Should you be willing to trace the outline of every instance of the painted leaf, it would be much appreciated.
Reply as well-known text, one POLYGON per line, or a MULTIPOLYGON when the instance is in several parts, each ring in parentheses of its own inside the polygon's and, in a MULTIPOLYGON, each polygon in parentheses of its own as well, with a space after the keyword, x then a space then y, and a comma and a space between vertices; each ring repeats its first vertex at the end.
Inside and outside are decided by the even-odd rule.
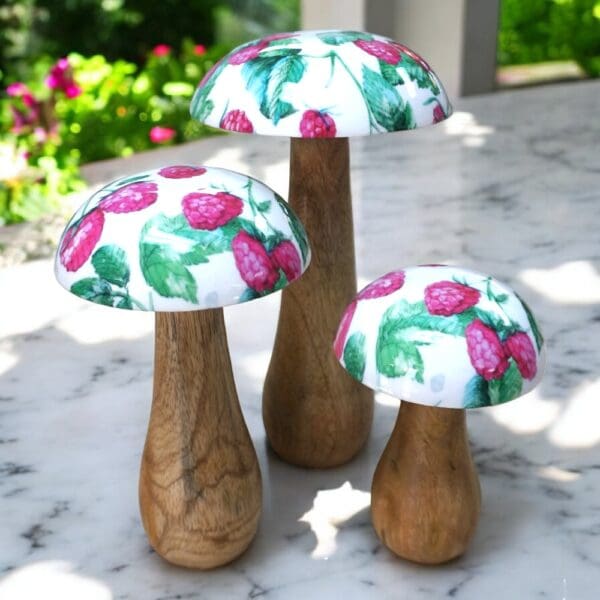
POLYGON ((396 86, 404 83, 403 79, 399 73, 396 67, 380 59, 379 62, 381 73, 385 80, 391 85, 395 87, 396 86))
POLYGON ((407 374, 411 372, 415 380, 420 383, 424 383, 424 363, 416 343, 398 336, 385 339, 380 336, 377 341, 376 352, 376 358, 377 370, 382 374, 388 377, 399 377, 407 374))
POLYGON ((224 63, 219 63, 214 70, 207 81, 201 88, 197 88, 192 99, 190 107, 190 113, 194 119, 201 121, 205 120, 214 108, 214 103, 208 97, 212 91, 216 81, 220 73, 223 69, 225 65, 224 63))
POLYGON ((105 245, 96 250, 92 256, 91 262, 98 276, 117 286, 124 287, 128 284, 130 276, 130 272, 125 251, 117 245, 105 245))
POLYGON ((133 308, 131 300, 129 297, 124 297, 119 300, 115 306, 118 308, 131 310, 133 308))
POLYGON ((404 54, 401 65, 405 70, 407 74, 412 81, 415 81, 418 87, 424 89, 426 88, 431 90, 436 96, 440 94, 440 89, 432 75, 414 60, 408 56, 404 54))
POLYGON ((347 341, 344 350, 343 357, 345 366, 348 372, 357 380, 362 381, 364 373, 366 362, 365 343, 366 339, 364 334, 357 331, 350 336, 347 341))
POLYGON ((113 302, 112 288, 109 282, 97 277, 88 277, 80 280, 71 285, 70 292, 89 301, 103 305, 112 306, 113 302))
POLYGON ((265 200, 267 201, 257 203, 256 206, 257 210, 262 213, 269 212, 271 207, 271 203, 269 200, 265 200))
POLYGON ((281 208, 288 218, 292 233, 299 246, 304 264, 307 262, 309 255, 309 245, 308 247, 306 232, 303 225, 291 211, 288 205, 280 196, 276 195, 275 198, 281 208))
POLYGON ((362 69, 364 90, 366 100, 370 110, 378 124, 388 131, 393 131, 414 128, 415 124, 409 104, 403 102, 395 88, 380 74, 363 65, 362 69))
POLYGON ((261 50, 258 60, 265 58, 270 58, 274 57, 278 58, 294 56, 301 52, 300 48, 296 49, 284 48, 273 47, 262 51, 261 50))
POLYGON ((338 45, 359 40, 373 40, 372 36, 368 34, 359 32, 343 31, 339 31, 337 32, 325 32, 317 34, 320 40, 325 43, 331 45, 338 45))
POLYGON ((479 375, 475 375, 466 385, 465 392, 463 399, 463 407, 467 409, 485 407, 490 405, 491 403, 488 391, 488 383, 484 378, 479 375))
POLYGON ((390 307, 383 315, 381 327, 387 336, 401 330, 410 329, 425 331, 434 331, 455 336, 464 336, 465 328, 473 319, 472 312, 469 316, 468 311, 447 317, 429 314, 423 301, 410 304, 405 300, 400 300, 390 307))
POLYGON ((284 85, 289 82, 294 83, 299 82, 303 75, 305 70, 305 62, 300 56, 286 56, 277 62, 273 67, 268 78, 267 88, 260 107, 261 113, 266 117, 272 120, 276 126, 280 119, 290 115, 298 111, 291 104, 280 99, 284 89, 284 85))
POLYGON ((262 106, 267 103, 267 89, 271 72, 275 66, 281 59, 280 57, 270 57, 262 58, 263 57, 246 62, 242 68, 242 75, 246 84, 246 88, 253 94, 262 112, 262 106))
POLYGON ((522 377, 514 361, 511 359, 509 368, 507 369, 502 378, 492 380, 488 382, 490 401, 492 405, 500 404, 514 399, 520 395, 522 389, 523 381, 522 377))
POLYGON ((141 241, 140 246, 140 266, 146 282, 160 295, 164 297, 178 297, 193 303, 197 303, 197 286, 194 278, 186 267, 181 262, 177 253, 167 246, 141 241))
POLYGON ((250 288, 247 288, 241 295, 239 299, 239 303, 250 301, 260 297, 260 294, 254 290, 250 288))
POLYGON ((524 300, 517 294, 516 294, 522 304, 527 316, 535 341, 538 352, 540 352, 544 341, 543 337, 530 308, 524 300))

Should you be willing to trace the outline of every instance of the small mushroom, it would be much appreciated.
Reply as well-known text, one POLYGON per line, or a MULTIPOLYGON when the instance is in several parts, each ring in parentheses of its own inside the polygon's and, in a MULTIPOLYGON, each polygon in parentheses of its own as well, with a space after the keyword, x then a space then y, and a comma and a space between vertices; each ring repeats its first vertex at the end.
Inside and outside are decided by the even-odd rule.
POLYGON ((261 478, 256 454, 242 415, 233 378, 223 316, 223 306, 245 302, 273 293, 299 277, 306 268, 310 250, 302 225, 280 197, 258 180, 224 169, 176 165, 122 178, 97 191, 73 216, 61 238, 55 262, 55 274, 62 287, 86 300, 111 307, 156 312, 153 404, 141 467, 139 489, 142 520, 152 547, 168 561, 182 566, 205 569, 228 563, 244 551, 255 535, 261 509, 261 478))
POLYGON ((545 358, 544 342, 531 311, 513 290, 491 277, 458 267, 429 265, 409 268, 384 275, 362 290, 344 313, 334 345, 335 352, 342 365, 356 379, 369 387, 402 399, 394 430, 376 468, 373 480, 371 509, 374 528, 384 544, 399 556, 416 562, 435 564, 450 560, 464 553, 476 528, 481 502, 479 479, 469 449, 465 409, 484 407, 508 402, 532 390, 540 382, 545 358))
POLYGON ((263 415, 268 438, 275 451, 288 462, 308 467, 331 467, 348 461, 363 447, 370 430, 373 409, 372 392, 342 375, 329 349, 343 309, 356 293, 356 282, 350 185, 349 138, 411 129, 439 122, 450 116, 451 107, 439 80, 424 60, 406 46, 378 35, 349 31, 310 31, 272 35, 238 47, 216 64, 199 85, 190 106, 193 117, 209 125, 236 132, 291 137, 289 204, 304 222, 314 251, 310 269, 294 289, 283 291, 277 336, 263 394, 263 415))

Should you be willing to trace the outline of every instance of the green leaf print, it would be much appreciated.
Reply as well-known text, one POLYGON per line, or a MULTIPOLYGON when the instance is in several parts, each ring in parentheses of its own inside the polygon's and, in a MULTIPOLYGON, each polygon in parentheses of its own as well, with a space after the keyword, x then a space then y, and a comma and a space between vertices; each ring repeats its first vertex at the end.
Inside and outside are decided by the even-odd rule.
POLYGON ((394 131, 414 128, 415 125, 411 109, 409 104, 403 102, 395 88, 380 74, 363 65, 362 70, 364 91, 365 99, 374 118, 378 124, 388 131, 394 131))
POLYGON ((429 89, 436 96, 440 94, 440 89, 431 73, 407 55, 403 55, 401 65, 404 69, 411 80, 416 82, 418 87, 424 89, 429 89))
POLYGON ((360 40, 372 40, 373 36, 362 32, 342 31, 335 32, 325 32, 317 34, 317 35, 321 41, 329 45, 339 45, 360 40))
POLYGON ((390 64, 380 59, 379 62, 381 73, 385 80, 391 85, 395 87, 396 86, 404 83, 403 79, 398 72, 397 67, 390 64))
POLYGON ((70 287, 70 292, 82 298, 92 302, 112 307, 113 303, 112 286, 106 281, 97 277, 90 277, 79 280, 70 287))
POLYGON ((522 304, 523 307, 527 316, 530 327, 533 334, 538 352, 540 352, 544 341, 543 337, 531 310, 527 303, 517 294, 515 294, 522 304))
POLYGON ((195 279, 186 267, 180 262, 179 257, 170 247, 152 243, 142 242, 140 244, 140 266, 146 282, 161 296, 170 298, 177 297, 197 304, 197 288, 195 279))
POLYGON ((491 403, 488 391, 488 383, 484 378, 479 375, 475 375, 466 385, 465 392, 463 399, 463 406, 465 409, 485 407, 490 405, 491 403))
POLYGON ((197 88, 192 99, 190 107, 190 113, 195 120, 203 121, 207 118, 214 108, 214 102, 208 98, 212 90, 219 75, 227 63, 223 62, 219 63, 209 78, 202 87, 197 88))
POLYGON ((501 378, 492 380, 488 382, 489 394, 491 405, 501 404, 512 400, 520 395, 522 389, 523 381, 522 377, 515 362, 511 358, 509 367, 501 378))
POLYGON ((309 249, 307 241, 307 236, 303 225, 291 211, 287 203, 279 196, 275 194, 275 199, 287 217, 290 225, 291 230, 296 242, 298 243, 302 256, 303 264, 306 264, 309 254, 309 249))
POLYGON ((127 296, 120 299, 119 300, 115 306, 118 308, 125 309, 129 309, 129 310, 133 309, 133 305, 130 297, 127 296))
POLYGON ((411 372, 414 379, 420 383, 424 383, 424 363, 418 348, 418 344, 413 341, 404 339, 397 335, 386 339, 379 336, 377 341, 376 356, 377 370, 382 374, 388 377, 399 377, 411 372))
POLYGON ((350 336, 346 342, 344 349, 343 358, 346 369, 350 374, 352 376, 359 381, 362 381, 366 363, 365 344, 366 338, 364 334, 357 331, 350 336))
POLYGON ((117 245, 105 245, 96 250, 92 256, 91 261, 95 271, 99 277, 117 286, 124 287, 128 284, 130 276, 130 272, 125 251, 117 245))

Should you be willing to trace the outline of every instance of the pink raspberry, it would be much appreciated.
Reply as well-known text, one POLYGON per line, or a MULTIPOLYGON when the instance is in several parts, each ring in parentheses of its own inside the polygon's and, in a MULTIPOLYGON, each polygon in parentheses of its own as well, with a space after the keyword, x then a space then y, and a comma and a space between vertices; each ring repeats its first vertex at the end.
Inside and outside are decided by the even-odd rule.
POLYGON ((236 265, 239 272, 242 278, 250 288, 258 292, 263 292, 273 288, 279 278, 279 274, 278 269, 274 265, 261 242, 244 231, 240 231, 232 240, 232 248, 236 265))
POLYGON ((405 275, 404 271, 394 271, 386 274, 373 281, 358 293, 357 298, 359 300, 380 298, 389 295, 402 287, 405 280, 405 275))
POLYGON ((330 138, 335 137, 337 132, 335 123, 333 119, 329 114, 315 110, 306 110, 303 115, 300 124, 300 131, 303 138, 330 138))
POLYGON ((206 168, 181 165, 165 167, 159 170, 158 174, 164 178, 175 179, 189 178, 202 175, 206 172, 206 168))
POLYGON ((397 65, 402 60, 402 56, 396 47, 390 43, 377 40, 357 40, 353 43, 362 50, 367 53, 391 65, 397 65))
POLYGON ((95 209, 78 222, 77 224, 66 231, 60 247, 60 260, 66 270, 71 272, 76 271, 87 261, 99 240, 102 233, 105 220, 104 213, 100 210, 95 209))
POLYGON ((525 379, 532 380, 536 376, 537 370, 537 362, 535 350, 529 336, 523 332, 517 332, 508 337, 504 343, 504 347, 508 355, 512 356, 516 363, 519 371, 525 379))
POLYGON ((435 315, 448 316, 461 313, 477 304, 480 297, 480 292, 474 288, 451 281, 441 281, 428 285, 425 289, 425 304, 430 314, 435 315))
POLYGON ((239 197, 223 192, 219 192, 215 194, 211 194, 199 192, 194 192, 184 196, 182 203, 183 212, 190 226, 195 229, 213 230, 224 225, 242 213, 243 209, 243 202, 239 197))
POLYGON ((509 365, 507 355, 495 330, 487 326, 481 321, 476 319, 467 326, 465 332, 466 340, 470 361, 477 373, 487 381, 501 377, 507 369, 509 365))
POLYGON ((136 212, 144 209, 153 204, 158 198, 157 184, 152 182, 139 182, 129 184, 114 192, 101 200, 99 206, 103 211, 111 213, 123 213, 136 212))
POLYGON ((253 133, 253 126, 251 122, 247 117, 244 111, 235 109, 228 112, 220 121, 220 127, 226 130, 243 133, 253 133))
POLYGON ((436 105, 433 110, 433 123, 438 123, 442 121, 446 118, 446 116, 440 104, 436 104, 436 105))
POLYGON ((229 56, 228 61, 229 64, 240 65, 245 63, 258 57, 259 54, 269 43, 261 39, 259 42, 246 46, 229 56))
POLYGON ((300 256, 294 244, 289 241, 283 241, 272 250, 270 256, 272 261, 275 266, 283 270, 289 282, 291 282, 298 278, 301 274, 302 268, 302 264, 300 256))
POLYGON ((357 306, 357 300, 355 299, 346 309, 341 319, 334 342, 334 352, 338 360, 340 360, 342 356, 349 329, 357 306))

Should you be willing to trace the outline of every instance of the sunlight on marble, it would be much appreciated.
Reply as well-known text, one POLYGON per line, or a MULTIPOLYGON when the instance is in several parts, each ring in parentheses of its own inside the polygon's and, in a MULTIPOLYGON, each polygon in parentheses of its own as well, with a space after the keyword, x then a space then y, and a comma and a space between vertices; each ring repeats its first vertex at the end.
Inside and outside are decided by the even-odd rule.
POLYGON ((554 268, 548 269, 526 269, 520 272, 519 279, 535 291, 554 302, 565 304, 591 304, 600 302, 600 275, 591 262, 582 260, 564 263, 554 268))
POLYGON ((16 354, 6 349, 0 351, 0 376, 8 372, 17 364, 19 359, 17 354, 16 354))
POLYGON ((113 596, 111 590, 104 583, 92 578, 74 572, 74 566, 64 561, 43 561, 30 564, 13 571, 0 582, 0 600, 33 600, 37 598, 47 600, 112 600, 113 596))
POLYGON ((536 388, 530 393, 515 401, 491 407, 487 413, 496 423, 519 435, 533 434, 544 430, 554 423, 560 413, 560 402, 542 397, 540 390, 536 388))
POLYGON ((592 382, 584 382, 574 390, 568 404, 559 418, 550 430, 548 436, 551 442, 560 447, 567 448, 589 448, 600 443, 600 378, 592 382))
POLYGON ((496 131, 494 127, 479 124, 472 113, 467 112, 455 111, 451 118, 444 122, 445 133, 452 136, 464 136, 462 141, 465 146, 470 147, 479 147, 485 145, 485 137, 491 135, 496 131))
POLYGON ((548 465, 538 469, 537 473, 542 477, 553 481, 562 482, 572 482, 581 478, 581 474, 576 472, 565 470, 552 465, 548 465))
POLYGON ((317 545, 311 554, 312 558, 327 560, 336 550, 336 538, 339 530, 339 526, 370 505, 370 493, 353 488, 350 482, 346 481, 343 485, 338 488, 327 490, 320 490, 315 497, 312 509, 304 514, 298 521, 308 523, 317 540, 317 545))
POLYGON ((244 355, 238 360, 238 364, 250 378, 254 379, 262 383, 264 375, 270 361, 271 356, 271 352, 270 348, 265 350, 259 351, 244 355))
POLYGON ((400 403, 400 399, 393 397, 381 392, 375 393, 375 402, 382 406, 395 408, 399 408, 400 403))

